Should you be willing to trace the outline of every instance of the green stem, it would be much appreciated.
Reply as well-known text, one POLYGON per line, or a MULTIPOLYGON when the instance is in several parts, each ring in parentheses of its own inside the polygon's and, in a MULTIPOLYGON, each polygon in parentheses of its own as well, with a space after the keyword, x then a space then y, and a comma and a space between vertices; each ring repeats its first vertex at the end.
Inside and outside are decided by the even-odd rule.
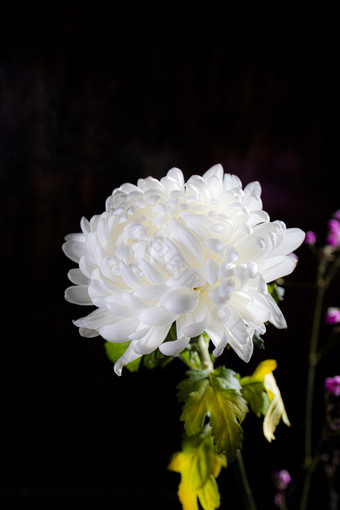
POLYGON ((210 340, 206 341, 203 335, 200 335, 198 342, 199 347, 204 367, 208 372, 212 372, 214 369, 213 363, 210 357, 209 348, 209 341, 210 340))
POLYGON ((312 460, 312 425, 313 403, 313 399, 316 367, 318 362, 318 341, 323 303, 326 286, 323 281, 319 278, 316 298, 314 315, 310 343, 308 372, 307 383, 306 406, 305 419, 305 459, 304 466, 306 470, 301 502, 300 506, 300 510, 307 510, 308 499, 310 490, 311 479, 313 471, 312 460))
POLYGON ((237 459, 238 466, 241 479, 244 491, 245 499, 247 507, 247 510, 256 510, 256 505, 254 500, 252 491, 249 484, 242 455, 240 450, 238 450, 236 459, 237 459))

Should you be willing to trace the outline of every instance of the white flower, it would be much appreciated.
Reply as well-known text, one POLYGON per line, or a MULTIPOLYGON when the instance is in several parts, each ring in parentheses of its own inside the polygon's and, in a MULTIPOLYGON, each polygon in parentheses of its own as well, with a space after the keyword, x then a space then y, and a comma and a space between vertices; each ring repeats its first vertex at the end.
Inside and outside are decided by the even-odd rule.
POLYGON ((88 315, 75 321, 82 336, 89 337, 101 336, 108 341, 117 342, 131 341, 127 350, 114 366, 119 376, 124 365, 159 348, 163 354, 171 356, 180 353, 194 337, 206 331, 215 347, 213 354, 219 357, 228 343, 245 362, 249 361, 253 348, 252 338, 255 330, 264 334, 267 320, 279 328, 287 327, 284 317, 267 289, 267 283, 292 272, 297 261, 289 255, 303 242, 304 233, 298 228, 287 229, 282 221, 270 222, 268 214, 262 210, 261 189, 259 182, 250 183, 243 190, 241 182, 235 175, 225 174, 221 165, 215 165, 202 176, 193 175, 185 184, 182 172, 174 167, 160 181, 151 177, 139 180, 137 186, 127 183, 114 190, 106 202, 106 211, 88 220, 81 218, 81 233, 67 235, 63 248, 66 255, 80 266, 67 274, 74 285, 65 290, 66 301, 82 305, 94 305, 98 308, 88 315), (171 326, 176 321, 177 340, 164 342, 171 326))

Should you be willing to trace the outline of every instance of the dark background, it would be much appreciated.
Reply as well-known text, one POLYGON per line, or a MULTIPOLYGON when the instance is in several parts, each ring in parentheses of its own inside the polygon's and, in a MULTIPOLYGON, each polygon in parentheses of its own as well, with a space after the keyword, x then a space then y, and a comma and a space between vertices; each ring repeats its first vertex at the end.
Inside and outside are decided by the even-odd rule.
MULTIPOLYGON (((172 453, 180 448, 182 427, 175 389, 185 370, 177 360, 162 370, 115 376, 99 339, 82 339, 70 321, 85 314, 83 309, 64 302, 63 294, 68 282, 66 274, 73 265, 60 251, 65 234, 79 230, 79 218, 103 212, 105 198, 121 183, 152 175, 160 179, 173 165, 182 169, 187 179, 193 173, 201 174, 215 163, 221 163, 226 171, 239 175, 244 184, 256 179, 262 183, 264 210, 291 226, 315 230, 323 243, 328 219, 340 207, 338 134, 339 128, 337 65, 339 47, 334 14, 329 3, 308 2, 308 8, 275 1, 259 7, 254 3, 241 2, 188 8, 163 5, 149 9, 128 4, 125 10, 113 3, 109 8, 102 2, 3 2, 0 26, 0 164, 3 214, 1 236, 3 309, 1 355, 0 505, 4 508, 22 508, 29 502, 37 508, 92 509, 148 507, 179 509, 176 493, 179 476, 166 470, 172 453)), ((283 309, 289 326, 287 331, 268 330, 265 351, 257 351, 247 367, 231 353, 222 362, 247 376, 260 360, 273 357, 280 362, 276 374, 293 427, 278 426, 276 441, 269 445, 262 436, 261 422, 249 414, 245 422, 244 458, 259 510, 273 509, 272 470, 289 469, 297 490, 291 495, 291 508, 296 508, 303 458, 303 421, 308 347, 314 295, 313 290, 287 288, 283 309)), ((315 423, 316 435, 324 413, 322 379, 339 371, 338 356, 329 358, 318 366, 315 423)), ((224 507, 243 508, 232 468, 222 471, 219 482, 224 507)), ((315 264, 305 245, 298 250, 300 262, 290 281, 314 280, 315 264)), ((325 479, 320 471, 319 482, 313 485, 313 508, 327 508, 325 479)), ((339 305, 339 295, 334 290, 325 305, 339 305)))

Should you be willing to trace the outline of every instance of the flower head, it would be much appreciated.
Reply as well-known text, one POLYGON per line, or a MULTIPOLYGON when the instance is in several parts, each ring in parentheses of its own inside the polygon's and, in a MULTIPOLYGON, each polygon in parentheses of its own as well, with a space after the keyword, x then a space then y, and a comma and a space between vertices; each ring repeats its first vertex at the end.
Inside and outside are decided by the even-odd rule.
POLYGON ((303 242, 304 233, 298 228, 287 229, 282 221, 271 222, 267 213, 262 209, 261 188, 258 182, 249 183, 243 190, 241 182, 235 175, 225 174, 221 165, 215 165, 202 176, 193 175, 185 184, 182 172, 176 168, 171 169, 160 181, 151 177, 138 180, 137 185, 127 183, 114 190, 106 202, 106 211, 88 220, 81 219, 81 233, 67 235, 63 248, 66 255, 80 266, 70 271, 68 277, 75 284, 66 290, 65 296, 68 301, 81 305, 96 305, 96 310, 75 322, 83 336, 90 337, 101 335, 104 339, 114 342, 131 341, 126 351, 114 366, 119 375, 124 365, 159 348, 163 354, 172 356, 182 351, 192 338, 206 331, 215 347, 214 356, 220 355, 228 343, 244 361, 248 361, 252 353, 254 332, 264 333, 267 320, 279 328, 287 327, 283 315, 267 289, 268 283, 292 272, 297 262, 289 255, 303 242), (177 340, 164 342, 173 322, 177 328, 177 340))

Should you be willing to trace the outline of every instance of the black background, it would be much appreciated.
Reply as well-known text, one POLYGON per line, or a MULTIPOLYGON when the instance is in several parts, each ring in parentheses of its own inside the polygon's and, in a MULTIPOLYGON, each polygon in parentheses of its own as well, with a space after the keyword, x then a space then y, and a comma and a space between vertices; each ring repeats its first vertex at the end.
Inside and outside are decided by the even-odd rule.
MULTIPOLYGON (((244 184, 256 179, 262 182, 264 209, 290 226, 315 230, 323 243, 328 219, 340 207, 338 138, 339 129, 337 65, 339 48, 334 14, 329 3, 308 2, 308 8, 275 1, 260 5, 243 2, 187 8, 164 4, 151 8, 127 4, 125 9, 102 2, 10 2, 2 3, 0 38, 0 166, 3 209, 1 241, 3 310, 1 352, 0 502, 3 508, 21 508, 29 502, 37 508, 89 509, 96 508, 180 508, 176 494, 179 475, 166 471, 171 454, 180 447, 182 427, 175 389, 185 370, 176 360, 163 370, 115 376, 99 339, 82 339, 70 321, 84 314, 84 310, 63 301, 67 272, 73 265, 60 250, 65 235, 79 230, 79 218, 103 212, 105 198, 121 183, 152 175, 160 179, 173 165, 182 169, 186 178, 220 162, 226 171, 239 175, 244 184)), ((231 353, 221 361, 246 376, 265 357, 274 357, 280 363, 276 374, 293 427, 278 426, 276 441, 269 445, 262 436, 260 421, 249 415, 245 422, 244 458, 259 510, 273 509, 272 470, 285 468, 291 472, 297 490, 291 495, 291 508, 295 508, 301 481, 303 454, 303 420, 308 346, 314 291, 288 288, 282 305, 289 327, 285 332, 268 328, 265 351, 257 351, 247 367, 231 353)), ((219 476, 223 508, 243 508, 232 467, 219 476)), ((318 366, 315 433, 323 416, 322 380, 339 371, 338 354, 318 366)), ((315 265, 305 245, 298 250, 299 264, 290 281, 314 280, 315 265)), ((321 471, 318 484, 313 484, 313 508, 326 508, 326 487, 321 471)), ((334 290, 325 305, 339 305, 339 296, 334 290)))

